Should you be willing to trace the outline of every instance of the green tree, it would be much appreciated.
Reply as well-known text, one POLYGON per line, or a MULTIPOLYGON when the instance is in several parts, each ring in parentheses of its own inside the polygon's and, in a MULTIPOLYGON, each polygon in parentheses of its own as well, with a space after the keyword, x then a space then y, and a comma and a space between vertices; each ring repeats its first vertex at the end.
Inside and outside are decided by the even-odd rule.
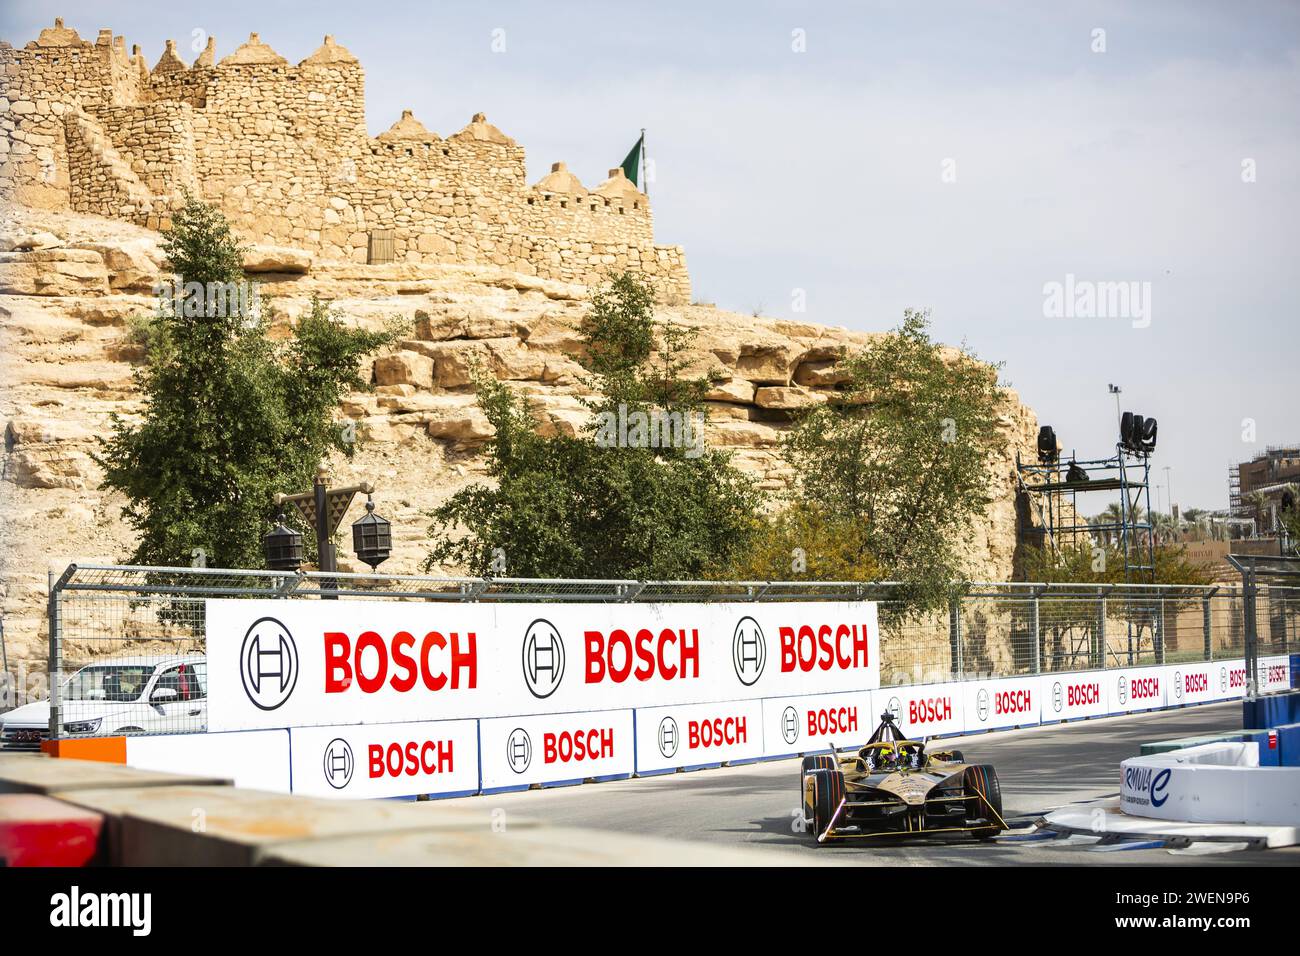
POLYGON ((963 576, 960 544, 988 503, 991 459, 1000 444, 997 421, 1005 400, 997 385, 997 368, 980 361, 968 351, 947 349, 930 339, 928 313, 908 310, 900 327, 864 351, 848 356, 840 365, 847 378, 841 400, 821 405, 802 415, 787 438, 784 450, 797 475, 795 500, 855 527, 855 551, 862 561, 870 560, 884 577, 904 583, 903 597, 913 610, 941 605, 963 576))
POLYGON ((275 492, 310 488, 315 469, 333 450, 351 456, 355 444, 334 417, 340 398, 348 391, 370 387, 359 375, 362 358, 397 337, 397 326, 378 332, 351 329, 318 298, 293 326, 294 336, 286 343, 272 342, 242 269, 242 251, 221 212, 191 197, 175 216, 161 243, 179 293, 136 328, 148 346, 146 361, 134 376, 143 400, 142 416, 134 423, 113 415, 111 435, 101 438, 97 459, 104 469, 104 484, 126 496, 123 515, 140 536, 130 561, 150 565, 188 565, 201 555, 208 565, 239 568, 262 566, 262 543, 275 492))
POLYGON ((703 447, 702 399, 708 382, 684 375, 691 332, 670 323, 655 327, 651 287, 630 273, 617 274, 595 294, 580 329, 595 396, 585 402, 594 418, 580 435, 538 435, 536 417, 526 400, 483 371, 476 376, 477 401, 496 431, 487 448, 488 471, 495 484, 470 485, 430 513, 431 546, 424 570, 446 565, 499 576, 671 578, 699 575, 705 567, 743 547, 756 528, 761 495, 724 453, 703 447), (678 422, 681 441, 652 443, 629 426, 625 434, 616 427, 620 421, 632 422, 637 414, 678 422))

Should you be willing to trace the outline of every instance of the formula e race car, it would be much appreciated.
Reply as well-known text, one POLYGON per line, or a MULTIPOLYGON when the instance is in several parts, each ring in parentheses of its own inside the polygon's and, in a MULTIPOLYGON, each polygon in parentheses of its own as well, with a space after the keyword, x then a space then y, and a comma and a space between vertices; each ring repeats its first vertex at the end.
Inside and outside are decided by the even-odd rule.
POLYGON ((804 821, 819 844, 866 837, 968 833, 983 841, 994 837, 1008 826, 1003 818, 1000 785, 993 766, 966 763, 960 750, 926 752, 925 743, 905 739, 888 711, 866 745, 854 752, 804 757, 800 781, 804 821))

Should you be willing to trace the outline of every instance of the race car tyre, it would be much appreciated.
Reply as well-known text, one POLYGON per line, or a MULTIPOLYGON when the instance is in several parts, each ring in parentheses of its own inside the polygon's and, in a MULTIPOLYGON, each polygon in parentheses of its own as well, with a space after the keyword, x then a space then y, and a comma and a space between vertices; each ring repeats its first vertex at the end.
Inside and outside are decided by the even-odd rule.
POLYGON ((955 763, 965 763, 963 752, 959 750, 951 750, 950 755, 951 761, 955 763))
POLYGON ((985 840, 993 838, 1003 829, 1002 820, 1002 799, 999 781, 995 769, 990 765, 972 765, 965 770, 964 784, 967 795, 975 797, 969 819, 991 822, 990 826, 982 826, 972 831, 976 839, 985 840))
POLYGON ((829 755, 815 755, 813 756, 806 756, 802 759, 800 779, 800 800, 804 807, 804 816, 806 821, 811 822, 812 818, 812 810, 805 798, 803 783, 804 779, 812 770, 835 770, 835 759, 829 755))
POLYGON ((811 775, 814 782, 812 806, 811 832, 814 839, 820 836, 830 824, 838 807, 845 795, 844 774, 837 770, 817 772, 811 775))

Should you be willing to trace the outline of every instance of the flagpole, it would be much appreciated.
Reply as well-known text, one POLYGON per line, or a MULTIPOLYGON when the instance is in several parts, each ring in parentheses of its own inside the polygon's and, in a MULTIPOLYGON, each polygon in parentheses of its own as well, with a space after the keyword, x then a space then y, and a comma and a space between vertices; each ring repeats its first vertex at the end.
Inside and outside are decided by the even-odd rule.
POLYGON ((641 168, 642 190, 648 200, 648 182, 646 170, 645 128, 641 128, 641 168))

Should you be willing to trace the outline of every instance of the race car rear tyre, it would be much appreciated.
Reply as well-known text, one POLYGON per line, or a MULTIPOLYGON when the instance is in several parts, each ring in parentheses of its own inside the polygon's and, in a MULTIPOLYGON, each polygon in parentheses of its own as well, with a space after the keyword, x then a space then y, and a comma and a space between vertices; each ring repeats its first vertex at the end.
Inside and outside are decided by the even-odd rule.
POLYGON ((992 839, 1003 829, 1002 820, 1002 798, 999 781, 995 769, 990 765, 972 765, 965 770, 964 784, 967 795, 975 797, 975 801, 968 801, 972 808, 969 812, 972 820, 988 821, 992 825, 979 827, 971 832, 977 839, 984 840, 992 839))
POLYGON ((816 840, 830 825, 836 811, 845 795, 844 774, 837 770, 817 772, 810 775, 814 781, 812 805, 811 834, 816 840))

